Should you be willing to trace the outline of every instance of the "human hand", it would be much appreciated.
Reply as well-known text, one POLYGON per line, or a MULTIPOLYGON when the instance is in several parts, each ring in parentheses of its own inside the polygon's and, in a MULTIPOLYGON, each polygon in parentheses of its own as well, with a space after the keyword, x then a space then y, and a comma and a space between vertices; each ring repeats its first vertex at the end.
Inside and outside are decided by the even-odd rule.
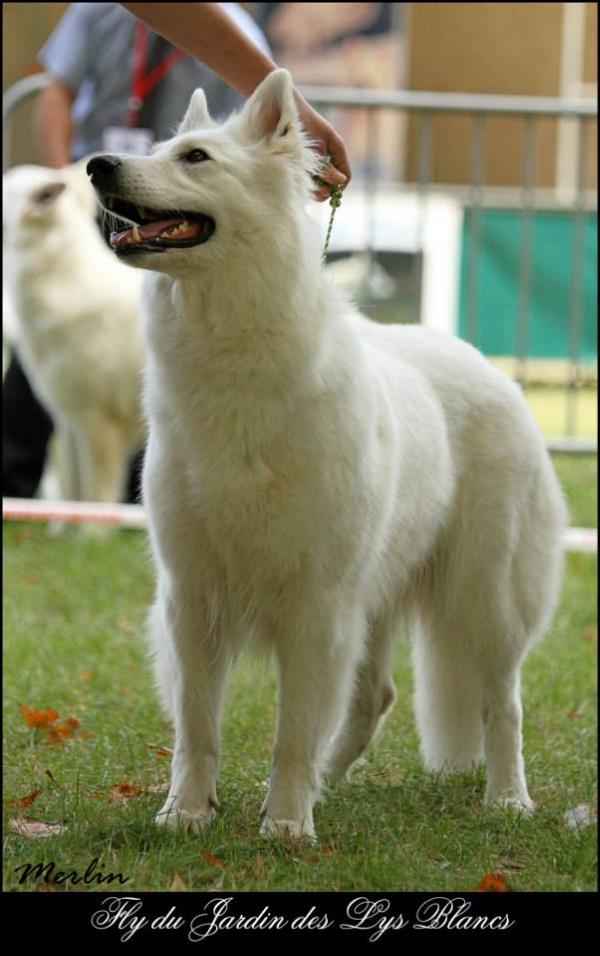
POLYGON ((319 179, 329 185, 318 189, 314 194, 316 200, 321 201, 329 199, 331 195, 331 190, 328 186, 340 186, 343 190, 348 184, 352 175, 343 141, 334 129, 317 111, 313 109, 299 92, 295 91, 296 101, 300 117, 304 126, 311 137, 315 142, 319 151, 326 157, 331 157, 330 163, 319 172, 319 179))

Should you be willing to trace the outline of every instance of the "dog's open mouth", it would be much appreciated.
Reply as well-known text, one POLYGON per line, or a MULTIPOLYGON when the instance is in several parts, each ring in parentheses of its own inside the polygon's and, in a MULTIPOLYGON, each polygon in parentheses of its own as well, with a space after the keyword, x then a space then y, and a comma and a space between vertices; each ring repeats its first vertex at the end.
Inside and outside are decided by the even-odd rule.
POLYGON ((162 251, 171 247, 190 247, 204 243, 210 238, 215 230, 215 221, 210 216, 197 213, 177 211, 157 211, 133 204, 113 195, 108 194, 103 197, 103 204, 108 211, 117 217, 132 221, 134 225, 110 233, 110 245, 120 256, 139 251, 162 251))

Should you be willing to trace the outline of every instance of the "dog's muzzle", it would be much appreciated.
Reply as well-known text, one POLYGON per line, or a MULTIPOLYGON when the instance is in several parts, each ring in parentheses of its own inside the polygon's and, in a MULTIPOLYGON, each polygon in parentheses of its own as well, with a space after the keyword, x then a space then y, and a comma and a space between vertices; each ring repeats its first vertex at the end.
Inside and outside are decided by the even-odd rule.
POLYGON ((106 211, 126 224, 126 228, 120 228, 107 235, 110 245, 119 256, 127 256, 140 252, 162 252, 170 248, 185 248, 205 243, 215 232, 215 222, 212 216, 197 212, 187 212, 179 210, 154 210, 134 203, 120 195, 119 176, 123 161, 117 156, 107 154, 91 158, 86 167, 100 202, 106 211))
POLYGON ((122 165, 120 157, 108 154, 94 157, 90 160, 86 166, 86 170, 91 179, 93 186, 98 190, 102 192, 110 192, 115 183, 117 171, 122 165))

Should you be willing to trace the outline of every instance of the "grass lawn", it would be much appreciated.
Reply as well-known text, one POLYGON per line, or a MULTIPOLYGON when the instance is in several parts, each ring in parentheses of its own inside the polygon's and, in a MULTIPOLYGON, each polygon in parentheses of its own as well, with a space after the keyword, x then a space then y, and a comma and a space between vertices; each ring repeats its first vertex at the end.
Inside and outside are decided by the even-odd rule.
MULTIPOLYGON (((61 869, 84 870, 96 856, 103 872, 119 871, 130 878, 123 890, 277 890, 468 891, 476 888, 485 874, 499 868, 514 891, 579 891, 596 889, 596 827, 570 831, 563 822, 566 810, 596 801, 595 690, 596 628, 595 607, 596 559, 589 555, 569 554, 561 605, 549 636, 531 655, 524 670, 525 749, 530 789, 539 811, 531 820, 481 806, 485 781, 482 771, 443 782, 421 770, 411 707, 411 677, 407 647, 399 643, 396 665, 399 700, 381 736, 350 780, 332 788, 314 816, 320 840, 316 847, 264 841, 258 834, 258 818, 268 776, 275 715, 275 684, 270 669, 244 660, 231 679, 224 726, 219 815, 200 839, 158 830, 152 822, 168 780, 171 733, 158 708, 144 649, 144 617, 154 589, 144 534, 124 531, 107 538, 86 537, 74 532, 51 538, 43 527, 9 523, 5 527, 5 889, 35 889, 35 883, 19 886, 15 866, 53 859, 61 869), (54 727, 67 725, 65 740, 52 743, 47 730, 29 728, 18 706, 58 712, 54 727), (7 821, 18 817, 62 825, 61 834, 34 841, 11 830, 7 821), (70 717, 80 726, 68 728, 70 717)), ((595 459, 556 459, 571 507, 572 525, 595 526, 595 459)))

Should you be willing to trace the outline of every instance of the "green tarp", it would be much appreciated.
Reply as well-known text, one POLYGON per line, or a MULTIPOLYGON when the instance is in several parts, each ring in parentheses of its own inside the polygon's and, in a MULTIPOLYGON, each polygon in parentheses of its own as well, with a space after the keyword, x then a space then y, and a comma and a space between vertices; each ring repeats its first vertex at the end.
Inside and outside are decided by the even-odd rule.
MULTIPOLYGON (((527 353, 534 358, 568 359, 571 353, 570 313, 574 260, 575 223, 572 213, 537 211, 533 215, 531 230, 531 269, 527 353)), ((519 314, 519 287, 522 256, 523 216, 520 210, 485 209, 480 211, 480 247, 477 274, 478 281, 476 318, 477 340, 473 343, 487 355, 514 356, 517 349, 517 322, 519 314)), ((582 305, 579 350, 579 361, 594 362, 597 356, 597 215, 588 213, 585 217, 582 234, 583 256, 581 274, 582 305)), ((468 339, 468 273, 472 242, 471 211, 466 209, 463 230, 459 326, 459 335, 468 339)))

